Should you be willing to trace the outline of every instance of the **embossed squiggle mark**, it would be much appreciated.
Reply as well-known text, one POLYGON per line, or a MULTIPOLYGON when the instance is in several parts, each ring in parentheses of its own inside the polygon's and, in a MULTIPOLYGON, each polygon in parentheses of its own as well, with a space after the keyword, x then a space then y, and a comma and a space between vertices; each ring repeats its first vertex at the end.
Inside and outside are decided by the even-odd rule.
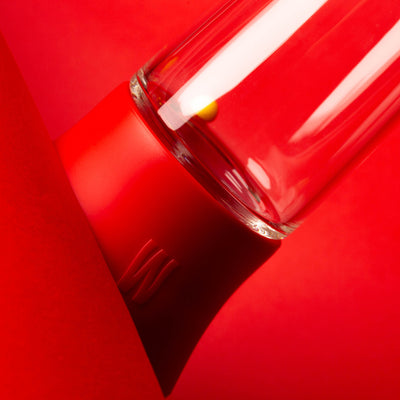
POLYGON ((170 274, 178 265, 177 261, 171 257, 161 248, 157 245, 153 239, 149 239, 133 259, 126 270, 118 281, 118 286, 120 290, 129 300, 139 304, 143 304, 151 298, 170 274))

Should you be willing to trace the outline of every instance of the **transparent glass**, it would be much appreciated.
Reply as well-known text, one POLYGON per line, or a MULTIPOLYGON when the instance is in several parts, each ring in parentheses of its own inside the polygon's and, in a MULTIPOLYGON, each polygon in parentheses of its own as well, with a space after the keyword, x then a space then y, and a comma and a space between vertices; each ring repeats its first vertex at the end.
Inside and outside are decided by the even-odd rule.
POLYGON ((400 2, 396 0, 241 0, 228 2, 183 41, 165 52, 140 71, 131 81, 132 94, 144 114, 152 123, 156 132, 169 146, 180 162, 245 223, 263 235, 273 238, 282 238, 295 229, 310 207, 330 183, 347 168, 351 160, 378 134, 382 127, 400 108, 400 2))

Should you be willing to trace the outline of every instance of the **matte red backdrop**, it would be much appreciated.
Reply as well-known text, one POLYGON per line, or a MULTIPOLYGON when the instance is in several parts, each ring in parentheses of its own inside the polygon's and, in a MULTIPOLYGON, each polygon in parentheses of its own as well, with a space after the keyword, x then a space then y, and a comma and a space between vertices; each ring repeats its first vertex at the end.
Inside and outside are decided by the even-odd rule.
MULTIPOLYGON (((221 311, 200 342, 171 397, 172 400, 235 399, 257 400, 378 399, 400 399, 400 251, 400 215, 398 208, 400 197, 400 122, 398 118, 389 126, 388 133, 377 151, 347 177, 340 186, 306 221, 302 227, 288 238, 276 255, 242 286, 221 311)), ((56 137, 75 123, 118 83, 127 79, 157 51, 184 32, 210 7, 214 7, 214 1, 161 0, 99 0, 95 2, 72 0, 0 1, 0 27, 15 57, 52 138, 56 137)), ((102 378, 119 385, 117 374, 102 378)), ((82 390, 81 398, 99 398, 82 390)), ((107 354, 112 357, 112 348, 108 347, 107 354)))

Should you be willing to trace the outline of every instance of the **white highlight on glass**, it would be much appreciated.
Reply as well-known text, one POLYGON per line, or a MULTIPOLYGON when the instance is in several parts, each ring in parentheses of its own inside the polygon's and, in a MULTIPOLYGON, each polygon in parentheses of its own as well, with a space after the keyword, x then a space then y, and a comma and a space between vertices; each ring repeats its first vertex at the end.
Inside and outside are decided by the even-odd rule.
POLYGON ((260 184, 267 190, 271 190, 271 183, 270 179, 265 171, 261 165, 251 158, 248 158, 247 167, 248 170, 258 182, 260 184))
POLYGON ((224 174, 225 176, 231 183, 239 192, 243 192, 243 190, 241 186, 239 185, 237 181, 232 175, 229 171, 225 171, 224 174))
POLYGON ((232 39, 157 111, 159 115, 170 129, 175 130, 179 128, 206 106, 234 88, 278 49, 308 20, 329 0, 275 0, 267 7, 232 39))
POLYGON ((314 112, 291 138, 290 142, 296 142, 304 138, 317 134, 331 122, 355 100, 381 75, 400 57, 400 20, 393 27, 371 50, 357 65, 314 112))

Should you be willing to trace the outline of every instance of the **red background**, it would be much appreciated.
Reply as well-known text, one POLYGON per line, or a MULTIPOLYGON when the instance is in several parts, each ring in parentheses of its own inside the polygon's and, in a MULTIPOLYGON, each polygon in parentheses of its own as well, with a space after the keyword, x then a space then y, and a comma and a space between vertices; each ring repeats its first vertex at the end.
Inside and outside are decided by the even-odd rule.
MULTIPOLYGON (((345 178, 340 185, 294 234, 289 237, 275 256, 245 283, 220 312, 200 342, 171 396, 173 400, 194 399, 273 399, 400 399, 400 277, 399 260, 400 216, 397 205, 400 199, 399 170, 400 120, 392 122, 382 144, 367 161, 345 178)), ((55 138, 75 123, 120 82, 127 79, 156 52, 184 32, 215 3, 210 0, 192 1, 186 0, 152 1, 100 0, 91 3, 74 0, 0 1, 0 27, 14 55, 51 136, 55 138)), ((118 315, 119 322, 96 324, 96 338, 104 337, 93 352, 100 352, 103 345, 107 350, 108 365, 120 365, 122 369, 135 369, 135 360, 121 357, 121 342, 103 339, 115 333, 118 324, 125 330, 123 343, 130 346, 129 318, 108 280, 109 276, 103 271, 96 283, 96 290, 104 286, 102 303, 114 305, 114 310, 107 309, 106 315, 118 315)), ((90 386, 81 377, 84 373, 66 371, 65 380, 55 384, 55 392, 64 390, 68 379, 76 389, 72 398, 110 398, 110 388, 115 387, 117 398, 133 398, 129 388, 128 375, 110 374, 94 374, 90 386), (96 387, 95 377, 108 382, 108 393, 96 387)), ((68 294, 71 314, 87 302, 84 288, 68 294)), ((38 286, 46 289, 46 274, 35 273, 38 286)), ((83 280, 93 279, 94 266, 81 272, 83 280)), ((88 343, 87 329, 80 336, 75 331, 75 342, 88 343)), ((4 327, 13 323, 13 314, 3 314, 4 327)), ((54 336, 52 346, 65 344, 54 336)), ((89 370, 94 368, 95 358, 86 363, 89 370)), ((55 294, 49 290, 48 301, 54 301, 55 294)), ((12 272, 3 272, 5 282, 12 272)), ((83 326, 87 323, 83 318, 77 322, 83 326)), ((42 352, 47 355, 45 341, 42 352)), ((100 319, 101 308, 95 318, 100 319)), ((33 296, 42 296, 33 290, 33 296)))

